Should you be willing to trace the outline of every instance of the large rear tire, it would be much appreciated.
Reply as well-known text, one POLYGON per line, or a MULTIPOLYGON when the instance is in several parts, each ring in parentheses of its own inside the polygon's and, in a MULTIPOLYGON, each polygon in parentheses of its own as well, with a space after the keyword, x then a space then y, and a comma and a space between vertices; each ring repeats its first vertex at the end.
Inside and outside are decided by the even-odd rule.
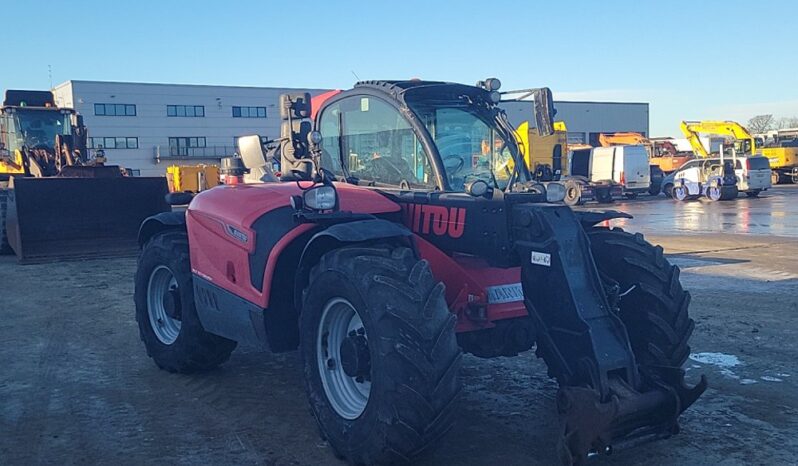
POLYGON ((141 338, 148 354, 160 368, 170 372, 189 373, 211 369, 226 361, 236 346, 236 342, 204 331, 195 308, 187 233, 175 230, 161 233, 153 237, 144 247, 139 258, 135 279, 135 292, 136 318, 141 338))
POLYGON ((6 225, 8 202, 8 198, 9 190, 4 187, 0 187, 0 255, 9 255, 14 253, 8 241, 6 225))
POLYGON ((641 234, 629 234, 619 229, 593 228, 588 233, 595 262, 600 274, 619 285, 622 296, 619 303, 620 310, 619 315, 626 327, 637 362, 641 365, 681 366, 690 354, 688 342, 695 324, 688 314, 690 294, 683 289, 679 279, 679 268, 670 264, 664 256, 662 247, 649 244, 641 234))
POLYGON ((456 319, 448 310, 444 297, 444 285, 435 280, 426 261, 417 259, 409 248, 380 244, 369 246, 350 246, 327 252, 311 273, 310 282, 305 292, 300 320, 301 348, 305 385, 312 411, 322 433, 338 456, 353 464, 409 462, 430 447, 449 430, 453 420, 455 401, 460 390, 459 373, 461 358, 454 331, 456 319))

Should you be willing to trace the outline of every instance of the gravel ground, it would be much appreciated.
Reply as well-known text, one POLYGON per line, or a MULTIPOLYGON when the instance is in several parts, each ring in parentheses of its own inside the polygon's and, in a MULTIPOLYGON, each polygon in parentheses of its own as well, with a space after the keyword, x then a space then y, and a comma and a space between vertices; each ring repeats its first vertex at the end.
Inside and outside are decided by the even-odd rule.
MULTIPOLYGON (((161 372, 146 356, 135 326, 132 303, 134 258, 17 266, 10 257, 1 257, 0 280, 4 285, 0 334, 0 464, 228 464, 339 464, 318 434, 302 391, 297 353, 275 355, 239 348, 224 366, 207 374, 187 376, 161 372)), ((672 261, 681 266, 683 283, 693 294, 692 316, 696 321, 692 355, 687 365, 691 379, 704 372, 710 380, 710 389, 682 418, 682 433, 675 438, 642 446, 596 460, 593 464, 794 464, 798 453, 798 266, 797 238, 696 232, 686 235, 648 227, 661 234, 648 238, 664 246, 672 261)), ((422 464, 503 465, 557 464, 553 447, 558 434, 554 409, 555 384, 547 378, 544 365, 529 352, 519 357, 484 360, 466 356, 463 370, 464 394, 454 429, 422 464)))

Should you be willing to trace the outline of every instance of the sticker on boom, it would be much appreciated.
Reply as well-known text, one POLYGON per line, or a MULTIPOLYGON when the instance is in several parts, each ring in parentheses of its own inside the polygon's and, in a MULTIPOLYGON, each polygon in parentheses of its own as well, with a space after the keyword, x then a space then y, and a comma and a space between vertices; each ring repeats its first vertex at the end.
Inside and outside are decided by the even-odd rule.
POLYGON ((521 283, 494 286, 490 286, 486 288, 488 303, 491 304, 500 304, 519 301, 523 300, 523 291, 521 283))
POLYGON ((532 251, 531 253, 530 262, 533 264, 545 266, 550 268, 551 262, 551 254, 547 253, 532 251))

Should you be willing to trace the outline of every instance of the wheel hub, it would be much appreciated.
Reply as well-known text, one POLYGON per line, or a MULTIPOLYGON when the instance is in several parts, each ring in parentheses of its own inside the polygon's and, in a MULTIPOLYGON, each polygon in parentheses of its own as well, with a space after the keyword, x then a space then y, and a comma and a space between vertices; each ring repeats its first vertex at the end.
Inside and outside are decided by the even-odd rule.
POLYGON ((182 320, 182 308, 181 308, 179 291, 176 286, 172 286, 165 294, 163 298, 163 304, 166 315, 173 319, 182 320))
POLYGON ((172 272, 166 265, 158 265, 151 273, 147 288, 147 307, 151 329, 159 341, 166 345, 170 345, 176 341, 181 329, 181 309, 178 282, 172 272))
POLYGON ((351 377, 367 379, 370 373, 371 365, 368 343, 361 329, 361 333, 352 330, 347 337, 342 342, 340 348, 340 363, 345 374, 351 377))
POLYGON ((320 317, 317 341, 317 365, 327 400, 334 411, 344 419, 352 420, 360 416, 365 409, 369 399, 371 384, 371 363, 368 344, 368 336, 363 322, 354 306, 345 298, 337 297, 327 302, 320 317))

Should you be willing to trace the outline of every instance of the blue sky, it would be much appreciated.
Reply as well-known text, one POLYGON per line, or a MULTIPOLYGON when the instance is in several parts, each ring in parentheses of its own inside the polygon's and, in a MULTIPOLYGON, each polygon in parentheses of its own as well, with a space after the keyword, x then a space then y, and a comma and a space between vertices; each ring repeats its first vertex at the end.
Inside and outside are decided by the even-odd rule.
POLYGON ((329 1, 92 1, 56 2, 29 0, 22 2, 3 2, 4 45, 0 88, 48 88, 48 64, 55 84, 71 79, 295 87, 348 88, 355 82, 354 72, 360 79, 391 79, 417 77, 470 83, 487 76, 500 77, 506 89, 550 86, 557 100, 650 101, 652 135, 676 135, 681 119, 733 119, 744 121, 755 114, 772 113, 776 116, 798 116, 798 2, 786 0, 736 1, 561 1, 557 2, 467 1, 460 2, 410 1, 381 2, 329 1))

